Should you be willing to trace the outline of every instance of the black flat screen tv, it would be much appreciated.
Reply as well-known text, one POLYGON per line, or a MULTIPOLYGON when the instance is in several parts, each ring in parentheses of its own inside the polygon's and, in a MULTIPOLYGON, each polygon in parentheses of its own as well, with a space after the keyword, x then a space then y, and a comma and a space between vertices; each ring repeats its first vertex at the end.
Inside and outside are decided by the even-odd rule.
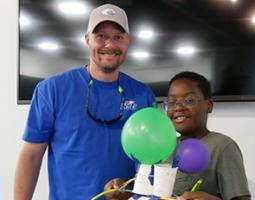
POLYGON ((213 92, 213 100, 218 101, 255 101, 255 18, 252 22, 252 13, 255 9, 255 1, 232 1, 198 0, 194 1, 186 0, 159 0, 155 1, 141 0, 115 0, 110 1, 86 0, 62 0, 19 0, 19 55, 18 78, 18 103, 22 104, 30 102, 34 88, 38 82, 52 75, 74 67, 88 64, 88 52, 84 40, 87 27, 89 12, 95 7, 105 3, 117 4, 127 12, 130 26, 131 43, 125 63, 121 66, 121 70, 150 86, 159 100, 166 95, 168 81, 177 73, 183 71, 194 71, 202 74, 210 80, 213 92))

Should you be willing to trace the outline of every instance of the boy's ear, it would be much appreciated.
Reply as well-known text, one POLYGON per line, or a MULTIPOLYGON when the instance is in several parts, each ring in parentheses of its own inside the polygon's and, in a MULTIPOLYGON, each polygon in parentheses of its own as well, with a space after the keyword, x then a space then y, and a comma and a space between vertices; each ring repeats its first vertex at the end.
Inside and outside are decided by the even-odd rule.
POLYGON ((213 103, 212 99, 208 99, 207 108, 207 113, 211 113, 213 109, 213 103))

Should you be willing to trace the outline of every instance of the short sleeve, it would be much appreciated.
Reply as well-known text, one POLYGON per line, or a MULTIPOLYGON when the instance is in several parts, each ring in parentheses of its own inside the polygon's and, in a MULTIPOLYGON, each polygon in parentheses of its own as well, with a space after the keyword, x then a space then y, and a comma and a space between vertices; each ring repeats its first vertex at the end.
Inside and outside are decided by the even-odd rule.
POLYGON ((47 142, 50 138, 53 132, 54 128, 54 110, 52 104, 52 96, 51 96, 49 91, 48 91, 47 87, 42 86, 39 84, 34 91, 30 109, 29 112, 25 130, 23 136, 23 140, 34 143, 40 143, 47 142))
POLYGON ((147 94, 148 92, 147 96, 148 98, 148 103, 149 107, 157 107, 157 105, 156 101, 155 96, 150 87, 147 86, 147 92, 148 90, 147 94))
POLYGON ((225 148, 221 154, 218 161, 217 171, 219 183, 219 189, 222 191, 218 191, 222 194, 222 199, 231 199, 238 196, 249 195, 248 183, 247 180, 244 167, 242 155, 240 150, 237 144, 233 141, 232 140, 225 148))

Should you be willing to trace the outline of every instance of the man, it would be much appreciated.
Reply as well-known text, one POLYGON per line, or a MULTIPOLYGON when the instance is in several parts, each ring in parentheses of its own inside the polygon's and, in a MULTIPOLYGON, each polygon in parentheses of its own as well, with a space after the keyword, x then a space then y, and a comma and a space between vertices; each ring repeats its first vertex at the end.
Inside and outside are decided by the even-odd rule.
MULTIPOLYGON (((208 168, 199 173, 190 175, 178 171, 176 176, 173 194, 179 196, 179 200, 216 200, 220 199, 227 200, 249 200, 250 196, 242 158, 241 152, 237 144, 229 137, 220 133, 209 131, 207 127, 207 121, 208 113, 211 113, 213 108, 213 103, 211 99, 211 89, 208 80, 204 77, 196 73, 190 72, 182 72, 173 77, 169 84, 168 97, 165 105, 168 116, 172 119, 176 129, 181 135, 177 140, 182 141, 188 138, 193 138, 200 139, 207 144, 211 154, 211 159, 208 168), (200 186, 198 191, 190 192, 194 185, 201 177, 204 181, 200 186)), ((107 183, 105 189, 117 187, 122 183, 121 179, 115 179, 107 183)), ((109 194, 108 197, 118 199, 115 194, 109 194)))
POLYGON ((120 141, 121 130, 125 122, 132 113, 144 107, 152 106, 154 102, 154 96, 148 87, 119 71, 120 66, 124 61, 130 41, 129 34, 128 20, 124 11, 119 7, 109 4, 105 4, 93 10, 90 16, 87 33, 85 37, 90 53, 90 61, 88 65, 56 75, 40 83, 35 90, 33 97, 24 136, 25 143, 20 156, 15 177, 15 200, 27 200, 32 198, 39 173, 43 155, 48 147, 49 200, 82 200, 91 198, 102 191, 105 183, 116 176, 125 179, 133 177, 135 172, 134 163, 127 157, 122 149, 120 141))

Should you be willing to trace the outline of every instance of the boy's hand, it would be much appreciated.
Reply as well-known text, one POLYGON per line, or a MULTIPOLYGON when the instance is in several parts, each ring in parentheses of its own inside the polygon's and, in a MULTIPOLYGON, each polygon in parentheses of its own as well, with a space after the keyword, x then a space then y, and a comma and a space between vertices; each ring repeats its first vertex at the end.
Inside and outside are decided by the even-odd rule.
POLYGON ((211 195, 205 192, 186 192, 184 193, 182 193, 184 194, 176 199, 180 200, 221 200, 218 197, 211 195))
MULTIPOLYGON (((109 200, 126 200, 130 198, 132 195, 133 197, 133 193, 127 192, 123 192, 118 191, 114 192, 106 194, 106 198, 109 200)), ((108 183, 107 182, 104 188, 105 192, 106 190, 115 189, 119 189, 125 182, 125 181, 119 178, 118 178, 110 180, 108 183)))

